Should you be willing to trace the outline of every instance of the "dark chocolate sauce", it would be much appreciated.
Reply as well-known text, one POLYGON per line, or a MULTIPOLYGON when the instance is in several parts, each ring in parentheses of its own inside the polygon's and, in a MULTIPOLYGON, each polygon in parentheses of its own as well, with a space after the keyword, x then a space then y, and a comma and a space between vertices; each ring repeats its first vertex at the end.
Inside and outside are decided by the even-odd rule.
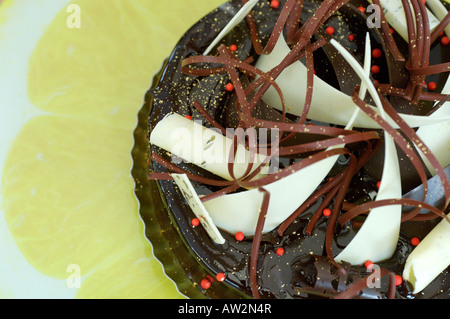
MULTIPOLYGON (((258 290, 262 298, 333 298, 359 279, 369 274, 363 266, 355 267, 343 266, 347 271, 344 276, 325 256, 324 241, 328 219, 321 216, 311 236, 306 235, 305 229, 312 215, 320 203, 320 199, 302 215, 280 236, 274 231, 263 235, 258 256, 258 290), (280 256, 275 253, 278 247, 284 248, 284 254, 280 256)), ((163 201, 158 204, 159 209, 151 219, 147 212, 142 213, 147 226, 151 228, 155 222, 165 226, 162 235, 168 242, 151 242, 155 245, 163 244, 174 252, 190 281, 199 283, 202 275, 223 273, 227 276, 224 283, 215 283, 207 291, 198 286, 194 287, 208 298, 236 298, 252 296, 249 278, 249 267, 252 237, 237 243, 232 234, 222 231, 227 243, 222 245, 214 244, 201 226, 193 228, 190 221, 195 216, 173 181, 159 180, 142 182, 151 188, 153 201, 163 201), (160 192, 155 194, 155 183, 160 192)), ((195 77, 182 74, 180 66, 183 60, 189 56, 201 54, 238 10, 242 1, 234 0, 223 5, 198 22, 181 39, 155 79, 152 87, 147 93, 142 115, 148 112, 148 133, 141 129, 136 135, 136 139, 146 139, 154 126, 167 114, 173 112, 204 120, 192 105, 197 99, 213 118, 225 127, 229 127, 234 115, 230 106, 235 96, 223 88, 229 80, 227 73, 203 77, 195 77)), ((363 59, 365 33, 369 31, 374 45, 383 49, 383 42, 379 30, 365 27, 364 16, 356 7, 362 4, 367 5, 365 1, 352 1, 329 20, 336 30, 335 37, 361 60, 363 59), (355 35, 355 41, 346 40, 349 33, 355 35)), ((351 68, 344 72, 337 66, 343 62, 328 45, 314 52, 317 75, 330 84, 350 94, 359 78, 350 76, 351 68)), ((410 243, 410 237, 423 238, 441 219, 435 219, 424 222, 406 222, 402 224, 400 239, 395 255, 378 265, 396 274, 401 274, 407 257, 414 247, 410 243)), ((383 165, 381 150, 368 165, 355 176, 346 198, 349 202, 362 202, 372 200, 383 165)), ((396 289, 395 298, 450 298, 449 268, 447 269, 418 295, 412 295, 406 283, 396 289)), ((253 49, 245 20, 221 41, 227 45, 234 44, 238 46, 237 56, 242 60, 250 56, 258 58, 253 49)), ((259 32, 263 42, 267 40, 277 19, 276 11, 270 8, 269 1, 261 1, 254 10, 258 19, 259 32)), ((343 227, 337 227, 332 251, 337 255, 353 237, 358 230, 357 223, 349 222, 343 227)), ((410 168, 404 171, 405 197, 421 199, 421 184, 410 168)), ((356 298, 387 298, 388 286, 384 277, 381 288, 363 290, 356 298)), ((301 21, 305 21, 318 5, 319 1, 305 1, 301 21)), ((381 65, 383 72, 376 76, 377 80, 389 83, 390 79, 388 63, 384 58, 381 65)), ((259 116, 268 118, 279 115, 262 103, 259 107, 259 116)), ((154 152, 164 157, 166 152, 150 144, 149 154, 136 153, 135 160, 154 152)), ((193 182, 199 194, 209 194, 217 189, 193 182)), ((212 175, 192 165, 182 164, 184 169, 205 176, 212 175)), ((432 59, 439 61, 444 57, 438 46, 433 46, 432 59)), ((333 169, 330 176, 343 170, 346 164, 344 157, 333 169)), ((150 169, 156 172, 168 172, 166 168, 150 161, 150 169)), ((439 193, 440 183, 431 182, 429 193, 439 193)), ((435 78, 437 84, 441 85, 445 78, 435 78)), ((139 191, 138 197, 147 192, 144 188, 139 191)), ((321 30, 317 36, 322 37, 328 36, 321 30)), ((429 106, 425 105, 419 108, 426 112, 429 106)), ((198 298, 199 294, 192 293, 189 297, 198 298)), ((293 159, 285 159, 287 164, 293 159)))

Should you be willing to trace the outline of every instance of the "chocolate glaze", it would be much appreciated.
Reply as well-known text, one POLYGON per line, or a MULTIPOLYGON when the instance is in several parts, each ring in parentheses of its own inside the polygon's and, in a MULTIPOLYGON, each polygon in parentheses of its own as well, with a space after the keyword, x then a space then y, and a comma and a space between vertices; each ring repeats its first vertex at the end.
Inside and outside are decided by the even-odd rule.
MULTIPOLYGON (((321 217, 312 236, 306 236, 305 229, 313 213, 320 203, 320 199, 300 217, 280 236, 275 231, 263 235, 258 256, 258 285, 261 298, 332 298, 359 278, 368 275, 364 267, 351 267, 345 277, 332 270, 327 280, 320 269, 334 267, 325 256, 324 239, 328 220, 321 217), (285 255, 279 256, 275 253, 276 247, 284 247, 285 255)), ((198 22, 181 39, 155 79, 152 87, 147 93, 143 110, 149 112, 147 133, 136 133, 136 139, 148 138, 153 127, 167 114, 173 112, 202 119, 193 106, 193 101, 198 100, 213 118, 225 127, 233 126, 233 94, 225 91, 224 86, 229 80, 227 73, 203 77, 194 77, 183 74, 180 69, 181 62, 187 57, 201 53, 240 8, 241 1, 233 0, 223 5, 198 22)), ((222 271, 227 276, 224 283, 214 285, 206 291, 198 286, 199 291, 209 298, 252 297, 249 278, 249 264, 252 241, 251 237, 239 243, 234 239, 233 235, 221 230, 227 242, 222 245, 214 244, 201 227, 193 228, 190 222, 194 215, 173 181, 159 180, 157 185, 161 199, 167 211, 157 212, 155 221, 144 218, 147 225, 154 222, 169 225, 170 230, 164 232, 169 248, 179 252, 177 257, 181 256, 183 249, 188 251, 196 262, 201 266, 202 271, 193 270, 196 264, 178 257, 187 275, 194 282, 200 282, 202 273, 213 275, 222 271), (184 244, 180 246, 178 235, 184 244)), ((367 30, 364 26, 364 16, 356 9, 360 4, 367 5, 365 1, 352 1, 330 19, 330 24, 335 26, 337 35, 342 38, 351 33, 356 35, 356 41, 340 41, 362 61, 363 41, 367 30)), ((423 238, 440 219, 427 221, 403 223, 397 250, 393 256, 378 266, 400 275, 407 257, 413 248, 409 242, 411 237, 423 238)), ((345 91, 359 83, 356 77, 348 77, 348 72, 342 73, 342 68, 333 68, 342 62, 328 45, 314 53, 317 75, 332 85, 345 91), (342 84, 343 76, 347 80, 342 84)), ((382 150, 372 161, 355 176, 346 198, 349 202, 364 202, 372 199, 382 168, 382 150)), ((449 268, 447 269, 418 295, 412 295, 406 283, 396 289, 395 298, 450 298, 449 268)), ((244 21, 221 41, 227 45, 234 44, 238 46, 238 57, 242 60, 250 56, 257 58, 252 46, 247 27, 244 21)), ((266 3, 262 1, 254 10, 263 13, 257 17, 261 39, 266 42, 278 17, 266 3)), ((348 244, 358 230, 357 223, 349 222, 344 227, 336 229, 333 251, 336 255, 348 244)), ((421 199, 420 183, 410 168, 404 174, 403 184, 408 185, 404 191, 407 198, 421 199)), ((387 298, 388 290, 385 276, 381 289, 363 291, 357 298, 387 298)), ((261 102, 256 110, 260 117, 269 118, 281 116, 261 102)), ((378 30, 369 29, 373 43, 381 48, 385 45, 378 30)), ((317 8, 319 1, 305 1, 302 20, 308 19, 308 8, 317 8)), ((182 164, 184 169, 203 176, 214 176, 192 165, 182 164)), ((217 189, 193 182, 199 194, 209 194, 217 189)), ((343 157, 330 172, 330 177, 343 170, 347 161, 343 157)), ((166 167, 150 161, 150 170, 157 172, 167 172, 166 167)), ((443 52, 435 45, 432 52, 432 59, 443 60, 443 52)), ((429 193, 441 193, 439 182, 429 184, 429 193)), ((376 78, 389 84, 389 72, 381 72, 376 78)), ((166 157, 165 152, 150 144, 147 157, 151 151, 166 157)), ((440 87, 446 78, 441 75, 432 77, 440 87)), ((146 185, 154 191, 155 181, 149 181, 146 185)), ((384 60, 382 70, 389 70, 388 61, 384 60)), ((420 109, 426 113, 429 109, 425 103, 420 109)), ((287 165, 296 159, 284 159, 283 163, 287 165)), ((317 36, 328 36, 321 30, 317 36)), ((158 200, 158 196, 153 193, 153 200, 158 200)))

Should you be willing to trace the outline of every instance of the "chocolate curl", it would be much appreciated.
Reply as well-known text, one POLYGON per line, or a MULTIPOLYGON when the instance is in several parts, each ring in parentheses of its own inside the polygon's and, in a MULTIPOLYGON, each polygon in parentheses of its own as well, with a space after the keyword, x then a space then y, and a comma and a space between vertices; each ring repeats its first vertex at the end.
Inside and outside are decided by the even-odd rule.
MULTIPOLYGON (((268 72, 274 80, 278 77, 285 68, 295 61, 298 55, 305 47, 309 42, 314 33, 316 33, 319 27, 326 21, 325 17, 331 16, 336 11, 345 3, 349 0, 336 2, 332 0, 324 0, 321 4, 317 11, 313 15, 294 36, 297 41, 296 41, 288 55, 283 60, 280 64, 268 72), (331 7, 335 4, 335 7, 331 7)), ((255 95, 250 105, 252 109, 258 100, 259 101, 270 86, 270 84, 265 82, 255 95)))
MULTIPOLYGON (((280 225, 277 231, 280 236, 283 236, 285 230, 303 213, 323 196, 330 192, 330 197, 335 197, 339 188, 339 186, 347 172, 345 170, 330 180, 323 186, 309 197, 303 204, 280 225)), ((381 144, 381 139, 375 140, 374 145, 367 143, 367 147, 363 154, 359 158, 355 173, 361 169, 373 155, 377 151, 381 144)), ((318 209, 308 224, 306 230, 305 230, 308 235, 311 235, 316 223, 321 215, 322 212, 318 209)), ((346 203, 342 203, 343 206, 346 203)))
MULTIPOLYGON (((416 15, 415 25, 412 12, 407 0, 402 0, 407 22, 409 42, 409 51, 410 57, 406 65, 407 69, 412 70, 422 69, 428 65, 430 52, 431 42, 430 26, 426 8, 423 2, 418 0, 410 0, 416 15)), ((417 72, 410 72, 410 80, 406 89, 406 98, 411 100, 413 104, 417 104, 421 97, 424 84, 425 77, 417 72)))
MULTIPOLYGON (((232 139, 232 144, 230 147, 232 150, 229 155, 230 157, 228 160, 228 171, 230 175, 237 183, 234 184, 218 192, 209 195, 202 198, 202 202, 206 201, 231 192, 236 190, 240 187, 239 182, 240 180, 244 180, 249 174, 252 168, 256 152, 256 138, 257 137, 253 136, 249 139, 253 142, 249 148, 250 152, 250 156, 248 165, 246 170, 240 178, 236 178, 234 174, 234 167, 235 159, 231 157, 236 153, 238 144, 240 143, 244 145, 246 144, 241 135, 240 130, 236 130, 234 135, 232 135, 211 117, 201 105, 198 101, 194 101, 194 105, 199 112, 206 118, 208 122, 221 131, 223 135, 225 135, 232 139)), ((261 164, 257 172, 261 170, 262 166, 261 164)), ((248 133, 253 134, 253 130, 248 133)), ((254 173, 251 177, 252 177, 256 174, 254 173)), ((267 163, 268 159, 264 162, 267 163)))
MULTIPOLYGON (((424 187, 424 192, 423 201, 424 203, 427 192, 427 178, 426 173, 414 148, 401 134, 394 129, 383 119, 375 114, 373 110, 369 109, 367 104, 357 96, 357 91, 356 89, 352 97, 352 98, 356 105, 359 107, 378 123, 380 126, 392 136, 395 142, 406 154, 418 173, 424 187)), ((417 145, 424 155, 430 162, 430 163, 437 173, 445 190, 446 200, 444 207, 448 206, 450 202, 450 185, 445 173, 445 172, 434 155, 417 135, 414 130, 409 127, 400 117, 395 111, 388 101, 381 97, 381 100, 385 111, 399 126, 402 132, 417 145)), ((420 209, 416 209, 416 213, 418 213, 420 209)))
POLYGON ((291 40, 295 34, 295 33, 298 29, 300 21, 300 18, 302 13, 304 0, 297 0, 294 5, 294 7, 289 16, 286 25, 286 41, 288 44, 292 44, 291 40))
POLYGON ((311 51, 309 46, 308 45, 305 49, 306 62, 307 72, 307 88, 305 100, 303 110, 299 120, 298 119, 298 123, 303 124, 306 122, 307 118, 310 108, 313 94, 314 78, 314 61, 312 51, 311 51))
POLYGON ((443 31, 450 22, 450 13, 449 11, 442 21, 439 24, 433 31, 431 35, 431 43, 434 43, 438 38, 443 31))
MULTIPOLYGON (((401 97, 411 101, 411 97, 407 95, 409 94, 406 89, 396 88, 389 84, 380 84, 376 86, 378 91, 383 95, 387 95, 401 97)), ((445 94, 426 92, 422 92, 419 96, 419 100, 430 101, 440 101, 447 98, 450 95, 445 94)), ((439 71, 436 71, 433 66, 417 69, 413 71, 417 75, 421 75, 419 74, 425 75, 425 73, 434 74, 442 72, 442 66, 444 65, 439 65, 439 71)), ((424 85, 422 82, 421 86, 424 85)))
POLYGON ((416 32, 416 27, 414 24, 412 11, 408 2, 408 0, 402 0, 403 6, 405 12, 408 34, 408 40, 409 54, 410 56, 408 61, 413 64, 413 67, 418 67, 418 58, 417 58, 419 53, 417 49, 417 45, 416 43, 417 39, 416 32))
MULTIPOLYGON (((283 30, 287 22, 293 8, 298 6, 294 6, 297 0, 288 0, 285 4, 281 12, 268 41, 265 47, 266 48, 262 48, 261 41, 258 35, 257 27, 252 12, 249 13, 246 18, 247 22, 254 49, 258 55, 267 54, 271 53, 277 42, 279 36, 282 36, 283 30)), ((247 2, 246 0, 242 0, 243 4, 247 2)))
POLYGON ((319 27, 323 25, 328 19, 344 5, 350 1, 348 0, 338 0, 340 1, 332 0, 327 0, 329 1, 324 1, 310 19, 292 36, 291 43, 298 43, 302 39, 310 39, 312 35, 316 33, 319 27))
POLYGON ((329 217, 327 229, 325 236, 325 250, 327 255, 331 262, 335 264, 337 268, 342 268, 334 259, 332 248, 332 244, 334 236, 335 229, 342 205, 344 201, 348 188, 352 179, 354 175, 353 173, 356 172, 357 162, 356 157, 352 154, 350 154, 350 160, 345 172, 343 180, 340 186, 336 196, 335 203, 331 210, 331 214, 329 217))
MULTIPOLYGON (((445 206, 448 206, 450 202, 450 183, 448 180, 444 170, 435 156, 427 146, 411 127, 409 127, 394 109, 392 106, 385 98, 381 97, 382 104, 385 111, 398 125, 403 133, 416 145, 426 158, 427 158, 439 177, 444 188, 447 200, 446 201, 445 206)), ((422 183, 424 184, 424 189, 426 189, 426 183, 422 183)))
POLYGON ((356 134, 353 134, 345 136, 340 136, 335 138, 331 138, 323 140, 290 146, 282 147, 279 151, 279 155, 284 156, 292 155, 296 154, 312 152, 328 148, 337 145, 348 144, 376 139, 380 138, 379 134, 375 131, 369 131, 356 134))
POLYGON ((274 173, 260 178, 255 180, 249 181, 241 181, 241 185, 247 188, 252 188, 261 187, 268 184, 281 179, 290 175, 300 170, 317 162, 325 159, 329 157, 337 155, 348 154, 349 152, 344 149, 335 149, 331 150, 323 151, 307 158, 301 161, 291 165, 278 171, 274 173))
MULTIPOLYGON (((227 187, 238 182, 236 181, 228 181, 216 179, 213 179, 193 174, 181 168, 167 160, 155 153, 152 153, 151 158, 152 160, 168 169, 173 172, 180 174, 187 174, 188 178, 194 181, 202 183, 206 185, 216 186, 223 187, 227 187)), ((170 173, 161 173, 149 172, 149 179, 168 180, 172 180, 170 173)))
POLYGON ((445 62, 447 63, 442 63, 440 64, 422 67, 417 68, 413 68, 408 65, 407 64, 406 68, 412 75, 419 76, 423 76, 441 73, 448 72, 450 72, 450 62, 445 62))
MULTIPOLYGON (((442 73, 450 71, 450 63, 442 63, 437 65, 429 66, 429 60, 431 45, 435 40, 439 34, 434 32, 431 35, 429 20, 426 8, 423 2, 419 0, 409 0, 411 3, 415 12, 415 18, 410 6, 408 0, 402 0, 406 18, 408 30, 408 34, 409 60, 406 62, 405 67, 410 76, 408 83, 406 88, 396 88, 389 84, 382 84, 378 86, 380 93, 404 98, 416 104, 421 100, 432 101, 438 101, 444 99, 446 95, 444 94, 425 92, 422 90, 427 86, 424 84, 425 76, 435 74, 442 73)), ((450 19, 447 15, 438 28, 443 29, 450 19)), ((375 5, 379 3, 379 0, 374 0, 375 5)), ((389 47, 393 54, 392 48, 389 47)))
POLYGON ((432 115, 434 113, 438 110, 449 100, 450 96, 450 95, 446 95, 443 99, 439 100, 439 102, 434 106, 432 110, 425 115, 429 116, 432 115))
MULTIPOLYGON (((412 11, 407 0, 402 0, 403 6, 405 13, 406 17, 408 34, 409 58, 406 65, 411 65, 411 68, 416 69, 422 67, 419 63, 421 51, 418 50, 417 38, 416 31, 417 26, 418 32, 424 29, 422 26, 418 24, 414 25, 412 11)), ((422 85, 423 81, 420 77, 414 76, 410 76, 410 80, 408 83, 406 90, 406 96, 409 100, 413 100, 413 95, 417 96, 416 92, 417 86, 422 85)), ((413 103, 417 103, 417 101, 413 101, 413 103)))
POLYGON ((234 174, 234 168, 235 158, 232 158, 233 154, 236 154, 237 148, 239 144, 245 145, 245 142, 242 137, 240 133, 244 131, 238 129, 236 130, 232 140, 231 148, 234 150, 229 154, 228 165, 228 171, 231 177, 236 180, 241 180, 250 173, 251 169, 252 169, 255 157, 257 147, 256 144, 256 137, 253 130, 251 130, 248 132, 251 136, 250 137, 250 146, 249 148, 250 152, 250 156, 246 170, 241 177, 237 179, 234 174))
MULTIPOLYGON (((267 73, 263 72, 255 67, 244 61, 223 55, 220 56, 194 56, 184 59, 182 63, 182 72, 189 75, 200 76, 218 74, 214 72, 218 72, 223 73, 226 69, 229 74, 231 70, 232 79, 236 92, 243 92, 238 95, 239 101, 241 105, 247 105, 245 94, 241 89, 242 85, 235 70, 241 70, 252 74, 256 74, 264 78, 265 81, 275 88, 281 99, 283 105, 285 104, 281 90, 273 78, 270 77, 267 73), (224 65, 224 68, 214 68, 207 71, 204 69, 193 69, 188 67, 190 64, 207 63, 220 64, 224 65)), ((227 49, 223 44, 217 49, 222 51, 227 49)))
MULTIPOLYGON (((401 54, 393 37, 390 31, 390 27, 383 10, 380 10, 381 27, 382 33, 390 51, 393 57, 396 61, 403 62, 405 61, 405 59, 402 54, 401 54)), ((381 4, 379 0, 373 0, 373 3, 379 7, 382 8, 381 4)))
MULTIPOLYGON (((372 209, 384 206, 397 205, 417 207, 420 209, 426 209, 430 210, 431 214, 425 214, 419 218, 413 220, 427 220, 438 217, 445 219, 450 222, 450 218, 445 215, 444 211, 437 208, 422 201, 405 198, 400 199, 391 199, 381 200, 365 203, 357 206, 351 209, 340 217, 338 222, 342 226, 344 226, 346 222, 360 215, 369 214, 372 209)), ((402 216, 402 222, 412 220, 418 214, 411 212, 402 216)))
POLYGON ((200 114, 202 116, 215 128, 219 130, 222 134, 222 135, 230 137, 230 133, 215 120, 206 110, 196 99, 193 104, 195 108, 200 114))
MULTIPOLYGON (((244 113, 251 117, 251 113, 256 105, 257 101, 248 103, 247 100, 247 96, 239 77, 236 68, 231 65, 226 65, 227 70, 230 76, 236 92, 240 106, 241 106, 241 110, 237 109, 238 113, 244 113)), ((283 95, 281 90, 274 80, 273 81, 269 75, 265 74, 264 78, 269 79, 270 83, 276 90, 280 98, 282 105, 282 120, 285 121, 286 119, 286 114, 285 103, 283 95)), ((219 46, 218 50, 221 57, 234 57, 231 52, 224 46, 219 46)), ((260 76, 263 72, 252 66, 254 69, 259 71, 260 76)), ((241 118, 241 123, 244 123, 241 118)))
POLYGON ((325 197, 311 218, 306 228, 305 229, 305 233, 309 236, 311 236, 314 228, 322 215, 322 213, 325 208, 329 207, 331 203, 336 196, 339 190, 339 187, 334 187, 325 197))
MULTIPOLYGON (((337 179, 333 179, 334 183, 329 182, 312 195, 293 213, 280 225, 277 231, 279 236, 283 236, 286 229, 303 213, 323 196, 333 189, 338 189, 333 187, 341 181, 337 179)), ((319 215, 319 210, 318 209, 314 215, 317 215, 311 219, 310 224, 314 225, 321 213, 321 211, 319 215)), ((311 230, 312 226, 309 226, 307 234, 311 236, 311 230)))
MULTIPOLYGON (((427 28, 429 33, 430 31, 428 17, 428 15, 422 16, 423 13, 419 4, 418 6, 417 0, 410 0, 413 7, 415 19, 416 31, 416 36, 415 36, 417 52, 419 56, 417 60, 418 65, 422 66, 424 65, 424 61, 426 50, 427 52, 425 43, 426 39, 425 36, 427 28)), ((428 53, 429 51, 429 45, 428 47, 428 53)))
POLYGON ((255 233, 252 244, 250 262, 250 267, 249 271, 250 277, 250 284, 252 292, 253 298, 260 299, 260 296, 257 285, 257 269, 258 255, 261 241, 262 237, 262 232, 268 210, 268 206, 270 201, 270 193, 261 187, 259 190, 264 193, 263 197, 263 201, 261 206, 256 228, 255 233))
MULTIPOLYGON (((405 153, 411 161, 419 175, 424 186, 424 196, 426 196, 427 188, 427 178, 426 173, 415 150, 402 135, 393 128, 380 116, 366 104, 366 102, 360 99, 357 92, 360 89, 357 87, 354 92, 352 98, 355 104, 368 115, 380 125, 380 127, 386 131, 391 135, 395 142, 405 153)), ((381 100, 383 103, 383 99, 381 96, 381 100)), ((403 123, 400 124, 404 127, 403 123)))
MULTIPOLYGON (((247 96, 245 96, 245 92, 242 84, 237 73, 236 69, 229 65, 226 65, 226 68, 230 76, 235 89, 235 91, 238 97, 238 100, 244 110, 247 110, 250 114, 252 110, 248 110, 247 96)), ((243 176, 244 177, 250 173, 252 166, 253 159, 257 149, 256 142, 256 135, 252 139, 254 143, 250 148, 250 158, 247 169, 243 176)), ((227 58, 228 57, 232 59, 233 55, 225 46, 221 46, 217 49, 221 57, 227 58)), ((230 157, 228 165, 228 169, 230 174, 234 179, 233 165, 234 161, 233 162, 230 157)), ((285 120, 284 99, 280 89, 278 87, 278 91, 283 107, 283 120, 285 120)), ((237 146, 236 135, 233 139, 232 147, 234 147, 234 152, 229 154, 235 154, 237 146)), ((249 126, 243 125, 246 129, 249 126)), ((240 127, 243 122, 241 119, 240 127)), ((276 83, 274 88, 277 88, 276 83)), ((250 132, 254 132, 252 129, 250 132)), ((235 133, 239 131, 235 131, 235 133)))
MULTIPOLYGON (((429 62, 431 46, 431 33, 428 13, 424 2, 420 0, 415 0, 416 6, 415 5, 413 10, 417 10, 417 6, 420 13, 418 17, 416 18, 420 19, 418 20, 423 19, 423 44, 422 51, 423 49, 421 65, 423 67, 428 66, 429 62)), ((414 6, 414 1, 413 0, 413 4, 414 6)))
POLYGON ((277 153, 277 149, 275 148, 271 148, 270 156, 269 154, 260 165, 251 173, 246 176, 241 180, 237 180, 235 184, 231 185, 220 190, 209 194, 205 196, 201 197, 201 201, 204 202, 230 193, 242 187, 242 181, 249 181, 253 179, 262 169, 264 167, 268 164, 272 157, 277 153))
POLYGON ((277 122, 255 118, 244 115, 244 119, 248 125, 253 126, 261 127, 271 129, 278 129, 283 132, 289 132, 302 133, 315 134, 329 136, 333 136, 359 134, 357 131, 346 130, 342 128, 337 127, 314 125, 311 126, 309 125, 293 123, 277 122))
MULTIPOLYGON (((316 41, 316 42, 312 43, 308 43, 305 48, 305 50, 299 52, 297 56, 292 62, 293 63, 305 57, 306 55, 306 49, 307 49, 312 53, 317 50, 321 48, 326 44, 326 40, 322 38, 321 38, 316 41)), ((255 90, 264 83, 264 79, 262 78, 258 78, 249 85, 246 89, 246 95, 248 95, 253 91, 255 90)), ((267 71, 267 76, 271 74, 272 70, 268 72, 267 71)))
MULTIPOLYGON (((333 299, 351 299, 356 296, 367 287, 367 279, 372 275, 370 274, 365 277, 360 279, 356 282, 351 285, 344 291, 338 294, 337 296, 333 297, 333 299)), ((395 282, 395 274, 392 272, 384 268, 380 269, 380 277, 389 276, 389 280, 388 299, 395 299, 395 293, 396 289, 395 282)))

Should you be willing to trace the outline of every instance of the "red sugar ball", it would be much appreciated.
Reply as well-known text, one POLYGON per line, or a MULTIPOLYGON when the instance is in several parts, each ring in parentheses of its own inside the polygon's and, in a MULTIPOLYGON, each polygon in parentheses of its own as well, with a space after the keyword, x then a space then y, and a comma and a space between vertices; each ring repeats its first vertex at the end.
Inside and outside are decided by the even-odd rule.
POLYGON ((366 11, 366 8, 362 6, 361 6, 357 8, 359 9, 358 10, 362 12, 363 13, 367 12, 366 11))
POLYGON ((195 227, 200 225, 200 220, 198 218, 194 218, 191 220, 191 224, 195 227))
POLYGON ((192 117, 189 115, 185 115, 186 120, 187 119, 192 120, 192 117))
POLYGON ((348 37, 348 39, 351 43, 352 42, 355 40, 355 36, 352 34, 351 33, 348 37))
POLYGON ((380 67, 377 65, 373 65, 371 68, 371 72, 375 74, 378 74, 380 71, 380 67))
POLYGON ((323 215, 327 217, 329 217, 331 214, 331 210, 329 208, 325 208, 322 212, 323 215))
POLYGON ((369 270, 373 268, 374 264, 372 261, 368 260, 367 260, 364 265, 366 268, 366 269, 370 269, 369 270))
POLYGON ((398 275, 395 275, 395 284, 396 286, 400 286, 402 284, 403 280, 402 276, 398 275))
POLYGON ((209 279, 205 278, 201 280, 200 286, 204 289, 209 289, 211 287, 211 283, 209 279))
POLYGON ((270 4, 271 7, 275 9, 279 7, 280 3, 278 0, 272 0, 270 4))
POLYGON ((333 35, 335 31, 334 27, 330 26, 328 26, 325 30, 328 35, 333 35))
POLYGON ((228 91, 233 91, 234 87, 235 86, 231 83, 227 83, 229 84, 226 84, 225 89, 228 91))
POLYGON ((225 85, 225 89, 230 92, 234 90, 234 85, 232 83, 228 83, 225 85))
POLYGON ((412 237, 414 238, 411 238, 411 243, 414 247, 415 246, 419 245, 420 241, 420 239, 416 237, 412 237))
POLYGON ((217 281, 222 282, 224 281, 226 277, 224 273, 217 273, 216 278, 217 281))
POLYGON ((372 51, 372 56, 375 58, 380 58, 382 55, 382 50, 381 50, 377 48, 372 51))
POLYGON ((242 232, 237 232, 235 235, 235 239, 238 241, 240 241, 244 240, 245 236, 242 232))
POLYGON ((432 91, 436 90, 437 86, 438 85, 434 82, 429 82, 428 85, 428 90, 432 91))
POLYGON ((285 252, 284 248, 280 247, 276 249, 276 254, 280 256, 284 254, 285 252))
POLYGON ((231 45, 230 45, 229 49, 231 49, 229 50, 233 52, 237 51, 237 45, 233 44, 231 45))
POLYGON ((450 42, 449 38, 447 36, 443 36, 441 39, 441 44, 445 46, 447 46, 450 42))

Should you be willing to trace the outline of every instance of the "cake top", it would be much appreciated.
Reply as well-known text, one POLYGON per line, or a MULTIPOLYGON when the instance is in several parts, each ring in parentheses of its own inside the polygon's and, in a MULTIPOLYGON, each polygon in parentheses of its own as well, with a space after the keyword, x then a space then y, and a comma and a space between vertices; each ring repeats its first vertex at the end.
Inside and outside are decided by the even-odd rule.
MULTIPOLYGON (((266 1, 231 1, 203 19, 182 38, 163 69, 156 87, 151 90, 150 136, 152 168, 150 178, 158 180, 163 196, 183 238, 208 271, 226 275, 225 283, 253 297, 349 297, 390 298, 395 297, 395 276, 401 274, 413 247, 404 234, 415 223, 434 226, 441 220, 448 223, 447 211, 450 198, 448 175, 448 150, 443 152, 432 141, 446 136, 435 136, 437 128, 448 129, 448 97, 443 90, 449 52, 438 43, 449 17, 434 20, 422 1, 411 1, 413 10, 406 6, 404 24, 397 21, 399 31, 406 25, 408 42, 392 30, 388 20, 389 8, 377 11, 380 29, 368 26, 370 16, 357 1, 303 1, 287 0, 272 4, 266 1), (378 275, 383 278, 383 289, 367 289, 367 261, 380 265, 378 275), (432 76, 440 88, 432 90, 424 85, 424 81, 432 76), (196 217, 203 227, 193 228, 189 221, 196 217), (415 19, 414 12, 422 13, 415 19)), ((381 9, 381 3, 377 0, 372 5, 381 9)), ((449 252, 435 251, 437 256, 449 252)))

